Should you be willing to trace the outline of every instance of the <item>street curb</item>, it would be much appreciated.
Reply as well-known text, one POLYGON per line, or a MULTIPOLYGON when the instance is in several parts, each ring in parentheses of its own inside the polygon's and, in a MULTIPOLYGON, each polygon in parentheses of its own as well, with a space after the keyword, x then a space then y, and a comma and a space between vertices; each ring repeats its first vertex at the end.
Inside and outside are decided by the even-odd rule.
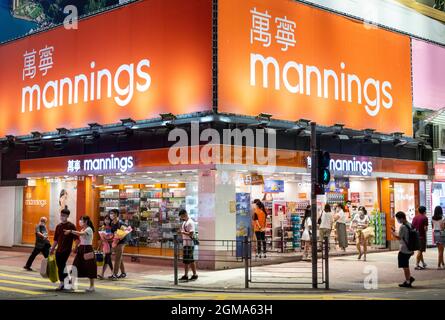
POLYGON ((172 291, 179 292, 177 291, 190 292, 199 292, 222 293, 258 293, 281 294, 309 294, 332 293, 352 293, 349 291, 333 289, 324 289, 320 288, 316 289, 302 288, 295 288, 284 290, 281 288, 276 290, 266 289, 253 288, 243 289, 211 289, 203 287, 194 287, 162 286, 141 286, 140 289, 157 290, 172 291))

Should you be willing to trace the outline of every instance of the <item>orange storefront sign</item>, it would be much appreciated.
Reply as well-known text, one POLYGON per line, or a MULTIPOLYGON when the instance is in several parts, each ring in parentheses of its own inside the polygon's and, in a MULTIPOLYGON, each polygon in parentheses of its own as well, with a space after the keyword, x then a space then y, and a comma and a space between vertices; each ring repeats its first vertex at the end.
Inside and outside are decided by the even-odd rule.
MULTIPOLYGON (((225 158, 222 151, 211 163, 204 161, 203 153, 208 153, 204 145, 199 147, 183 147, 179 149, 188 155, 185 162, 172 164, 170 149, 166 148, 135 151, 59 157, 24 160, 20 160, 20 171, 19 178, 50 176, 113 174, 118 173, 122 174, 140 172, 150 168, 157 167, 167 170, 174 170, 189 166, 196 167, 209 165, 215 169, 215 164, 261 165, 256 152, 250 152, 256 148, 242 147, 233 148, 231 155, 225 158), (74 165, 73 161, 79 161, 78 166, 74 165), (240 149, 238 154, 235 149, 240 149)), ((359 159, 363 161, 369 161, 372 165, 372 172, 382 172, 406 174, 426 175, 428 171, 427 162, 385 158, 363 157, 357 157, 350 155, 331 154, 331 158, 344 160, 359 159)), ((278 167, 308 168, 308 162, 309 152, 301 151, 277 149, 275 153, 276 158, 274 163, 278 167)), ((225 145, 215 145, 222 150, 225 145)))
POLYGON ((22 233, 22 241, 25 243, 33 243, 35 240, 35 229, 36 225, 40 222, 40 217, 45 217, 49 220, 50 212, 50 189, 47 183, 42 179, 36 181, 36 186, 28 186, 24 188, 23 216, 22 233))
POLYGON ((212 109, 212 53, 211 49, 212 15, 211 1, 205 0, 184 1, 178 0, 148 0, 132 4, 80 21, 77 30, 60 27, 0 46, 0 137, 7 134, 22 135, 35 131, 48 132, 63 127, 70 129, 85 127, 90 123, 111 124, 127 118, 138 120, 153 118, 162 113, 184 114, 212 109))
POLYGON ((302 118, 311 120, 323 125, 345 124, 348 128, 361 129, 371 128, 384 133, 403 132, 407 135, 412 135, 412 107, 410 45, 409 37, 387 31, 299 3, 283 0, 266 1, 262 0, 220 0, 219 5, 219 80, 219 111, 229 113, 255 115, 262 113, 272 114, 274 118, 295 121, 302 118))

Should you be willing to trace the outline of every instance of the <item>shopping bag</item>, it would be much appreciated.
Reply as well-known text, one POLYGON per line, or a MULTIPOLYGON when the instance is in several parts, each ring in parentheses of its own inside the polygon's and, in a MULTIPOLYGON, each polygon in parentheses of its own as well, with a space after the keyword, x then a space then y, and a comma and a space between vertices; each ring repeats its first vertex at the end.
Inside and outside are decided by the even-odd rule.
POLYGON ((97 252, 95 253, 96 261, 96 265, 100 267, 104 265, 104 254, 101 252, 97 252))
POLYGON ((48 258, 48 276, 51 282, 55 283, 56 282, 59 280, 58 273, 58 269, 57 267, 55 255, 50 255, 48 258))
POLYGON ((41 263, 40 271, 40 275, 44 278, 48 278, 48 258, 44 258, 41 263))

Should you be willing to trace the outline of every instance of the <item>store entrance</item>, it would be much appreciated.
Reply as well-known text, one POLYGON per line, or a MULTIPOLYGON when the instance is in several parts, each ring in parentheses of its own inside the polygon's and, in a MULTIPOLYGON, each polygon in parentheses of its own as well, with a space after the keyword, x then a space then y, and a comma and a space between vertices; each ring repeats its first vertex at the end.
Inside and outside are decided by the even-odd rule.
MULTIPOLYGON (((250 225, 250 235, 253 240, 252 255, 253 262, 260 262, 265 259, 279 259, 301 256, 305 259, 310 259, 310 245, 304 238, 305 212, 310 203, 310 194, 311 190, 310 175, 306 173, 290 172, 272 173, 247 171, 237 171, 237 208, 245 208, 237 214, 237 235, 245 234, 245 226, 250 225), (267 212, 265 231, 266 251, 259 245, 253 221, 254 201, 259 199, 264 205, 267 212), (251 213, 248 217, 244 212, 248 207, 251 213), (247 200, 251 203, 241 203, 247 200)), ((326 190, 325 195, 317 197, 318 218, 320 217, 323 209, 327 203, 333 212, 335 207, 343 206, 345 215, 341 222, 345 224, 346 239, 342 241, 342 246, 346 240, 347 246, 340 248, 340 236, 336 221, 333 225, 329 240, 331 253, 344 254, 357 254, 357 225, 353 222, 354 218, 359 212, 360 207, 364 208, 368 217, 368 231, 372 234, 367 240, 367 251, 386 248, 386 215, 382 213, 379 206, 378 183, 375 177, 344 176, 340 177, 333 177, 326 190)), ((318 224, 318 220, 313 222, 318 224)))
POLYGON ((198 224, 198 215, 197 208, 198 202, 197 173, 192 170, 184 171, 154 172, 149 172, 134 174, 120 174, 102 177, 103 183, 97 186, 96 191, 98 219, 97 224, 100 228, 104 222, 104 218, 112 208, 119 210, 120 219, 127 225, 133 228, 124 253, 136 255, 161 256, 173 257, 173 239, 181 225, 178 214, 181 209, 186 209, 193 220, 198 224))

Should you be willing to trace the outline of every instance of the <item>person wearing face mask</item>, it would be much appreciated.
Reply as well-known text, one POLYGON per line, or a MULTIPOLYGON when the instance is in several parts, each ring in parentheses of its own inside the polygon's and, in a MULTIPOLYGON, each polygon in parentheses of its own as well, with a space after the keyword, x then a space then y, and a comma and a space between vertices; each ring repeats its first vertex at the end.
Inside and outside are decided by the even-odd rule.
POLYGON ((78 278, 88 278, 90 282, 90 287, 85 292, 94 292, 95 290, 94 281, 97 277, 97 268, 94 251, 92 246, 94 231, 94 227, 92 222, 89 216, 82 216, 79 221, 80 231, 72 230, 64 230, 65 235, 69 235, 72 234, 78 236, 80 239, 80 243, 77 249, 77 253, 74 260, 73 264, 77 269, 77 274, 78 278))
POLYGON ((60 219, 61 222, 57 225, 54 236, 54 242, 51 248, 50 252, 51 256, 55 252, 59 278, 60 284, 57 290, 59 291, 64 289, 64 281, 67 276, 67 273, 65 273, 66 263, 70 256, 71 252, 76 250, 75 248, 73 251, 73 242, 78 240, 77 236, 73 234, 65 234, 64 230, 76 230, 76 226, 72 223, 68 221, 70 213, 68 209, 61 210, 60 219))
POLYGON ((49 250, 51 246, 48 238, 48 234, 46 226, 47 221, 47 217, 40 217, 40 223, 36 227, 35 232, 36 236, 36 240, 34 249, 29 258, 24 268, 24 269, 28 271, 32 271, 31 267, 35 259, 38 254, 42 253, 45 258, 47 258, 49 254, 49 250))
MULTIPOLYGON (((117 281, 115 280, 126 278, 125 265, 124 266, 123 255, 124 249, 128 242, 128 236, 124 237, 126 238, 120 240, 117 245, 114 249, 115 253, 115 259, 114 266, 113 275, 109 277, 110 280, 117 281), (122 272, 118 275, 119 270, 122 272)), ((109 210, 109 215, 111 219, 111 230, 113 234, 119 229, 123 226, 127 227, 126 226, 123 221, 119 220, 119 210, 115 209, 109 210)))
POLYGON ((411 288, 412 284, 415 280, 411 275, 409 265, 409 261, 414 252, 409 249, 408 246, 410 235, 409 237, 410 232, 413 228, 411 224, 407 221, 406 216, 404 212, 396 212, 396 218, 400 226, 399 231, 397 234, 394 227, 392 227, 392 233, 394 237, 400 241, 400 247, 398 257, 398 267, 404 270, 405 282, 398 285, 401 287, 411 288))
POLYGON ((338 204, 337 208, 334 215, 334 219, 336 222, 336 231, 338 244, 340 248, 344 251, 345 251, 348 246, 347 234, 346 229, 346 215, 345 213, 343 204, 338 204))
POLYGON ((319 232, 321 242, 322 240, 323 242, 325 238, 330 239, 334 221, 333 213, 331 212, 331 208, 329 204, 326 204, 322 213, 318 221, 320 225, 319 232))
POLYGON ((359 253, 358 259, 359 261, 363 255, 366 262, 367 246, 367 240, 364 235, 363 230, 369 227, 369 218, 366 209, 363 207, 359 207, 358 214, 356 214, 350 224, 350 228, 355 230, 356 247, 359 253), (361 247, 361 246, 363 243, 363 253, 361 247))

